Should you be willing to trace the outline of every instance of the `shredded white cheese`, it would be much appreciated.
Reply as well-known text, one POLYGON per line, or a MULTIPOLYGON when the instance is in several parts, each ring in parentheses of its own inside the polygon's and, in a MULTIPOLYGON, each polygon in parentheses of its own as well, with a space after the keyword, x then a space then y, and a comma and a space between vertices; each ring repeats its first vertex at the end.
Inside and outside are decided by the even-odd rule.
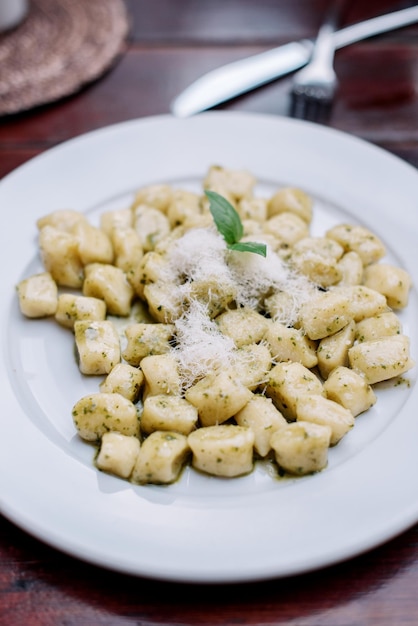
POLYGON ((265 298, 277 292, 283 292, 290 296, 291 305, 282 315, 279 321, 291 325, 296 321, 300 307, 312 294, 315 287, 306 277, 296 272, 285 263, 269 246, 266 257, 254 253, 229 250, 222 236, 213 228, 197 228, 189 231, 171 244, 167 252, 167 264, 163 280, 172 284, 170 298, 174 303, 181 303, 181 314, 174 322, 176 330, 176 346, 173 350, 178 360, 184 387, 187 387, 195 381, 217 367, 233 364, 236 350, 234 342, 220 332, 216 322, 209 317, 207 304, 190 295, 194 281, 203 281, 216 278, 217 282, 233 283, 237 288, 236 306, 248 306, 261 311, 265 298))
POLYGON ((184 387, 190 386, 196 380, 204 376, 210 371, 232 364, 236 349, 233 340, 221 333, 217 324, 209 318, 206 305, 196 300, 192 300, 180 318, 175 321, 177 346, 172 350, 178 361, 184 387))
POLYGON ((225 242, 221 235, 214 229, 208 228, 196 228, 188 231, 181 237, 173 242, 168 251, 167 257, 168 263, 167 278, 176 281, 189 281, 204 280, 214 275, 221 277, 229 272, 226 262, 227 247, 225 242))
POLYGON ((237 305, 242 306, 248 306, 260 310, 260 304, 265 297, 275 292, 283 292, 289 295, 294 303, 288 318, 280 319, 284 324, 292 325, 296 320, 300 306, 311 296, 315 288, 308 278, 289 267, 268 245, 266 257, 248 252, 239 252, 231 251, 228 263, 234 282, 238 285, 237 305))

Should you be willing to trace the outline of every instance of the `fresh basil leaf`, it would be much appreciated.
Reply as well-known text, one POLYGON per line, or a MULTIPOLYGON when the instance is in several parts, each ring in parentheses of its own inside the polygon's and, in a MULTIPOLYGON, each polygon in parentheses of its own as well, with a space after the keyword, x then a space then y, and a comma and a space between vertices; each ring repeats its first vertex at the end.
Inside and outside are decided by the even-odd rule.
POLYGON ((227 244, 231 245, 237 243, 243 235, 243 228, 240 217, 235 209, 228 200, 219 194, 213 191, 204 191, 209 200, 210 206, 210 210, 217 228, 220 233, 224 238, 227 244))
POLYGON ((250 252, 258 254, 266 258, 267 252, 267 248, 265 244, 254 242, 238 242, 233 244, 228 244, 228 248, 232 250, 236 250, 246 252, 250 252))
POLYGON ((224 238, 229 249, 239 251, 256 253, 264 257, 267 255, 267 249, 265 244, 254 242, 240 242, 244 232, 242 223, 238 213, 228 200, 216 192, 212 191, 204 191, 209 200, 210 210, 217 228, 220 233, 224 238))

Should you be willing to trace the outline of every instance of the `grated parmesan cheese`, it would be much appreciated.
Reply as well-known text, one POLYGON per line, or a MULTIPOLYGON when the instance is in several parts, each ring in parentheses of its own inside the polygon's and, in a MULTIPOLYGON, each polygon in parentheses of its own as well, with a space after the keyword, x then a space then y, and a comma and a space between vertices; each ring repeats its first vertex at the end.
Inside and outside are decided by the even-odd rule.
POLYGON ((183 386, 186 388, 211 371, 233 364, 236 348, 232 339, 222 334, 216 322, 210 319, 207 310, 207 306, 197 300, 192 300, 180 318, 174 322, 177 344, 172 351, 178 360, 183 386))
POLYGON ((180 281, 189 281, 204 280, 214 275, 221 277, 223 275, 229 276, 229 271, 225 260, 227 249, 225 242, 221 235, 213 228, 196 228, 188 231, 181 237, 175 240, 168 249, 167 260, 166 278, 169 280, 180 281))
POLYGON ((280 321, 291 326, 296 320, 301 306, 313 293, 315 286, 303 275, 299 274, 281 259, 269 246, 266 258, 254 253, 229 250, 222 236, 213 228, 196 228, 188 231, 181 237, 173 241, 167 251, 167 262, 162 279, 171 285, 170 298, 176 305, 180 304, 181 315, 174 321, 176 332, 177 345, 173 350, 179 363, 184 387, 190 386, 194 381, 221 366, 233 365, 236 351, 236 346, 232 340, 221 333, 216 323, 210 317, 207 304, 192 296, 193 284, 197 281, 208 281, 215 278, 218 283, 231 283, 235 285, 237 293, 235 300, 237 306, 247 306, 259 311, 263 309, 264 299, 277 292, 285 292, 292 303, 280 317, 280 321))
POLYGON ((248 252, 237 252, 231 251, 228 263, 234 281, 238 287, 237 305, 246 306, 260 310, 263 299, 275 292, 284 292, 292 299, 293 306, 287 319, 281 319, 282 323, 291 325, 296 321, 299 309, 306 300, 312 297, 315 287, 306 276, 298 273, 282 260, 268 245, 266 257, 248 252))

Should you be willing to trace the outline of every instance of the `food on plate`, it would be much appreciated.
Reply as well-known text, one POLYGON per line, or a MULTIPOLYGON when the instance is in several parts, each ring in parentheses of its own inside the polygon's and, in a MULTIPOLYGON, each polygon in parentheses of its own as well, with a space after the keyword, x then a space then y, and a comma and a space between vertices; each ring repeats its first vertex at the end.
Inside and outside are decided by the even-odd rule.
POLYGON ((20 308, 22 313, 29 318, 33 318, 46 317, 55 314, 58 304, 58 290, 57 285, 49 272, 44 272, 32 276, 21 281, 17 288, 20 308))
POLYGON ((130 207, 104 212, 97 227, 75 210, 58 210, 37 220, 43 272, 22 280, 17 287, 21 313, 30 318, 51 318, 73 335, 79 369, 85 376, 99 376, 97 392, 80 398, 72 408, 73 423, 80 437, 97 446, 96 467, 137 484, 169 484, 176 480, 186 464, 211 476, 230 478, 250 473, 258 459, 269 459, 281 474, 301 476, 326 468, 329 449, 337 445, 355 426, 356 418, 377 403, 375 384, 401 376, 413 367, 408 336, 404 335, 398 311, 407 306, 412 281, 406 270, 385 262, 385 246, 376 234, 359 224, 337 224, 317 236, 310 231, 315 209, 313 200, 303 189, 280 187, 268 198, 256 193, 256 178, 249 172, 212 165, 204 177, 200 193, 165 184, 139 188, 130 207))
POLYGON ((251 428, 230 424, 220 424, 198 429, 189 435, 188 444, 192 451, 192 465, 197 469, 215 476, 232 477, 246 474, 253 469, 253 449, 255 436, 251 428))

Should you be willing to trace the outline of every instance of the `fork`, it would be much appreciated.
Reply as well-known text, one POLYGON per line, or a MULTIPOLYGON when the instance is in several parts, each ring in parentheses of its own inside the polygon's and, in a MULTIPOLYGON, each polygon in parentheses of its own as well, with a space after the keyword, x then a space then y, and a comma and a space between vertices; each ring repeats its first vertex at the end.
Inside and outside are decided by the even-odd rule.
POLYGON ((291 117, 322 123, 328 121, 338 84, 337 77, 333 66, 335 49, 333 37, 341 10, 345 0, 335 0, 332 4, 318 33, 310 62, 294 76, 291 92, 291 100, 290 113, 291 117))

